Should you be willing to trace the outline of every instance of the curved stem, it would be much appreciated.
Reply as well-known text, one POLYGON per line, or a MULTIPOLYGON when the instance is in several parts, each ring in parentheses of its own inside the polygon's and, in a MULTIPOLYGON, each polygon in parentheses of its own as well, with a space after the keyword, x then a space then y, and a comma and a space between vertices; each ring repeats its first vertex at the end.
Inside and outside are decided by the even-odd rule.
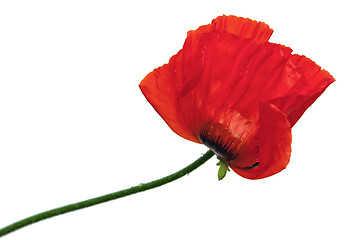
POLYGON ((203 164, 215 154, 210 150, 202 156, 191 164, 177 172, 160 179, 146 183, 142 184, 126 189, 94 198, 79 202, 67 205, 57 208, 40 213, 29 217, 13 223, 5 227, 0 229, 0 237, 29 225, 52 217, 70 212, 113 200, 133 194, 144 191, 154 188, 158 187, 182 177, 187 174, 191 172, 203 164))

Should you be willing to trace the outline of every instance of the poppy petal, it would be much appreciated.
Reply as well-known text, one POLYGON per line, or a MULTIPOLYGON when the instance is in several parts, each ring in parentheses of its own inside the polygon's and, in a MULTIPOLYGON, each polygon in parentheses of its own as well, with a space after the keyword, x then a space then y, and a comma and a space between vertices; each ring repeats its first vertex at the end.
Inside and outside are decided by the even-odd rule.
POLYGON ((261 179, 275 174, 285 169, 289 162, 291 151, 291 142, 292 140, 290 123, 288 122, 286 114, 282 112, 273 104, 260 102, 259 107, 259 148, 258 159, 254 160, 259 162, 254 167, 246 168, 242 168, 235 166, 231 163, 230 166, 235 172, 243 177, 250 179, 261 179))
POLYGON ((183 117, 179 114, 179 110, 177 102, 177 96, 176 91, 177 79, 182 78, 182 52, 180 51, 179 53, 171 58, 168 65, 166 64, 156 69, 147 75, 142 81, 139 86, 143 94, 156 111, 174 132, 184 138, 197 143, 201 143, 198 138, 194 135, 184 123, 183 117))
POLYGON ((189 31, 187 34, 187 41, 189 45, 190 50, 194 52, 197 51, 198 43, 203 34, 209 32, 226 32, 244 39, 251 39, 256 42, 259 43, 267 42, 272 35, 273 31, 268 25, 262 22, 255 21, 247 18, 238 17, 234 16, 224 16, 220 16, 213 20, 211 24, 200 26, 198 29, 189 31))
MULTIPOLYGON (((257 121, 258 115, 258 101, 268 101, 270 97, 279 97, 275 94, 279 92, 284 92, 281 96, 287 94, 290 83, 284 84, 280 82, 285 67, 291 55, 292 50, 281 45, 266 43, 260 45, 251 40, 241 38, 226 32, 212 32, 210 33, 204 33, 199 40, 199 47, 197 53, 192 57, 184 57, 189 60, 184 63, 184 80, 180 88, 184 91, 179 93, 179 104, 183 110, 181 111, 188 126, 192 126, 197 121, 206 122, 210 120, 217 122, 219 118, 225 111, 234 110, 240 113, 246 118, 252 121, 257 121), (193 113, 203 113, 198 116, 193 113)), ((188 54, 187 44, 185 44, 184 51, 184 56, 188 54)), ((193 132, 199 131, 199 123, 194 128, 193 132)))
POLYGON ((327 71, 320 68, 316 63, 304 56, 292 55, 286 67, 285 72, 289 73, 283 76, 284 79, 296 79, 297 82, 288 91, 284 96, 273 99, 270 101, 274 104, 282 111, 286 113, 292 128, 303 114, 325 90, 335 80, 327 71))

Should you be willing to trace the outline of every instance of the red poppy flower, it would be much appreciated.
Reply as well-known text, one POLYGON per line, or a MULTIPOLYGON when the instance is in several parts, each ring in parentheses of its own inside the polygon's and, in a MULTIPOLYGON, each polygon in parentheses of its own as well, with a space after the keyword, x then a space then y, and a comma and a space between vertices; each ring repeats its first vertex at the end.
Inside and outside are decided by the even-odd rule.
POLYGON ((273 30, 264 23, 233 16, 221 16, 213 20, 211 24, 200 27, 196 30, 188 32, 183 48, 165 64, 147 75, 140 84, 140 89, 147 99, 173 131, 184 138, 198 143, 202 143, 212 150, 239 175, 251 179, 265 178, 283 170, 289 162, 291 150, 291 129, 306 110, 334 80, 331 75, 305 56, 293 55, 291 48, 268 42, 273 30))

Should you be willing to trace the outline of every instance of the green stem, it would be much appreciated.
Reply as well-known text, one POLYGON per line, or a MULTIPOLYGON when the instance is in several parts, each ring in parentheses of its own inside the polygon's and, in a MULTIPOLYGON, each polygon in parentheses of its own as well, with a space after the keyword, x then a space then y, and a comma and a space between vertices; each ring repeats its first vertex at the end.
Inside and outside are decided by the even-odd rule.
POLYGON ((191 164, 177 172, 160 179, 143 184, 140 184, 136 186, 116 192, 83 201, 71 204, 50 210, 37 214, 13 223, 1 229, 0 230, 0 237, 29 225, 52 217, 70 212, 113 200, 133 194, 144 191, 161 186, 167 183, 171 182, 188 174, 203 164, 215 154, 210 150, 202 156, 191 164))

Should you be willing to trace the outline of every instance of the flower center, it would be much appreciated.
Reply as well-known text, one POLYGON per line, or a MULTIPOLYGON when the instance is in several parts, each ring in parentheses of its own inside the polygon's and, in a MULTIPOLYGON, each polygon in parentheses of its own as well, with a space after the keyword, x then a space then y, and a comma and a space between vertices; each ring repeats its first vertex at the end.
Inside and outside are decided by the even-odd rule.
POLYGON ((237 158, 239 154, 238 149, 242 141, 238 138, 233 135, 228 129, 223 126, 223 124, 217 123, 210 123, 205 125, 205 126, 201 131, 199 137, 200 141, 209 148, 217 155, 223 159, 229 161, 233 160, 237 158))

